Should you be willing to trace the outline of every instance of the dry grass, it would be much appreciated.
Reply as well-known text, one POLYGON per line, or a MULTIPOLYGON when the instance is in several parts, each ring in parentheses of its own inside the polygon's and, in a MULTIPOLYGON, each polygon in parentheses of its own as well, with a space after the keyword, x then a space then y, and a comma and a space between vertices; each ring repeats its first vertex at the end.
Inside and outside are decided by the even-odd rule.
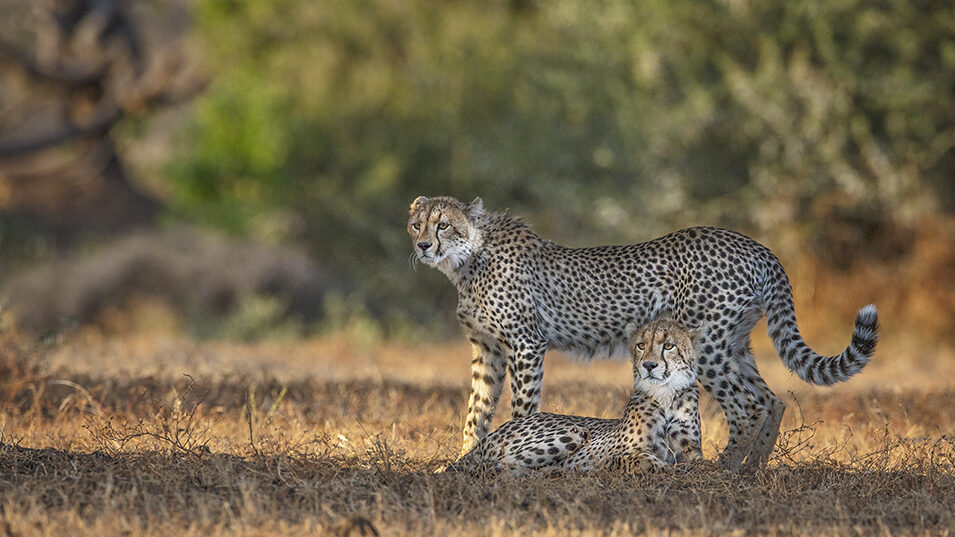
MULTIPOLYGON (((860 377, 835 389, 814 389, 795 380, 770 356, 759 356, 769 382, 790 404, 776 452, 768 470, 738 477, 708 466, 638 477, 609 475, 476 478, 432 473, 456 453, 467 392, 467 349, 460 344, 415 347, 391 343, 360 345, 337 339, 250 345, 192 342, 160 331, 107 338, 88 330, 53 348, 31 348, 7 332, 0 340, 0 429, 0 533, 15 535, 363 535, 631 535, 771 534, 775 535, 947 535, 955 525, 955 388, 948 368, 953 352, 945 347, 914 355, 890 336, 873 363, 860 377)), ((607 417, 622 409, 630 382, 626 363, 576 364, 559 356, 548 358, 544 409, 607 417)), ((703 405, 705 455, 714 458, 727 433, 718 408, 708 398, 703 405)))
MULTIPOLYGON (((83 328, 52 346, 37 346, 0 329, 0 535, 198 535, 446 535, 450 536, 569 535, 950 535, 955 526, 955 305, 955 219, 923 226, 912 239, 913 254, 890 263, 864 262, 845 273, 820 273, 816 260, 796 254, 783 258, 795 287, 800 326, 810 346, 823 353, 838 353, 847 344, 855 309, 871 300, 879 304, 884 335, 873 362, 851 382, 826 390, 805 385, 782 366, 760 324, 754 333, 754 347, 764 378, 790 404, 770 467, 753 475, 731 476, 709 465, 639 477, 609 475, 476 478, 432 473, 456 454, 467 394, 469 350, 463 342, 439 344, 364 341, 355 335, 293 342, 234 343, 194 341, 181 335, 181 318, 146 301, 136 316, 117 309, 114 283, 134 280, 97 276, 132 266, 129 262, 77 265, 53 281, 78 280, 72 292, 23 284, 20 289, 44 316, 74 311, 61 304, 101 304, 101 329, 83 328), (100 281, 106 294, 79 292, 100 281)), ((629 364, 619 362, 577 363, 555 354, 548 357, 542 410, 607 417, 616 415, 625 404, 631 382, 629 364)), ((702 405, 705 456, 714 458, 728 436, 719 408, 706 397, 702 405)), ((188 277, 171 288, 184 303, 221 295, 212 279, 195 289, 188 277)), ((121 261, 156 256, 134 242, 114 254, 121 261)), ((234 281, 271 282, 266 264, 248 278, 234 281)), ((159 276, 137 274, 135 281, 168 289, 159 276)), ((507 394, 496 423, 509 418, 507 394)), ((178 264, 170 274, 191 274, 178 264)))

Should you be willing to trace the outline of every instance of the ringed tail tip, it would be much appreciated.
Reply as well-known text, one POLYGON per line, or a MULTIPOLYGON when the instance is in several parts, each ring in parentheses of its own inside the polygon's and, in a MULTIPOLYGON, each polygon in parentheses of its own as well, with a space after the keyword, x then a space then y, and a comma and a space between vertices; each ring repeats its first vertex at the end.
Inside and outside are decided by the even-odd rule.
POLYGON ((855 322, 855 328, 852 339, 852 347, 860 354, 867 358, 871 357, 879 338, 878 312, 875 304, 868 304, 858 311, 855 322))

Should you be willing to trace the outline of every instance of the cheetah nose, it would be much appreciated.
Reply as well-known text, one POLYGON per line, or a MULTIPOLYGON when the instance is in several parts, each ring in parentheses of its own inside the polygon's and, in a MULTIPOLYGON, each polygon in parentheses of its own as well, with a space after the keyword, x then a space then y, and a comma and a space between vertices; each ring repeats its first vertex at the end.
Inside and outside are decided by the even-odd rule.
POLYGON ((431 245, 431 243, 426 241, 421 241, 423 242, 418 242, 417 245, 422 251, 426 251, 431 245))
POLYGON ((657 366, 656 362, 649 361, 643 363, 644 368, 649 372, 650 372, 657 366))

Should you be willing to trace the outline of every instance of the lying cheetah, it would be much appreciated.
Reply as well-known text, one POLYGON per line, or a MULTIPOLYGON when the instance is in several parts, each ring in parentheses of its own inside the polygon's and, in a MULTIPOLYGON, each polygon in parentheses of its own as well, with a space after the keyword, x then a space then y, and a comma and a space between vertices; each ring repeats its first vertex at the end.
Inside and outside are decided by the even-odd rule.
POLYGON ((689 331, 670 319, 653 321, 636 332, 636 326, 630 323, 625 331, 633 334, 629 346, 633 362, 634 390, 621 419, 604 419, 541 413, 532 414, 508 422, 480 441, 472 450, 450 466, 448 470, 461 471, 490 470, 520 470, 549 467, 587 471, 598 467, 627 472, 641 472, 673 462, 702 459, 695 364, 697 359, 693 343, 699 332, 689 331))
POLYGON ((739 233, 706 226, 678 231, 651 241, 634 245, 568 249, 534 234, 521 220, 504 213, 485 211, 479 197, 468 205, 450 197, 421 197, 411 204, 407 229, 413 242, 416 259, 443 272, 458 290, 457 316, 473 348, 471 386, 462 453, 466 453, 487 433, 502 389, 506 371, 510 374, 513 415, 519 417, 538 411, 542 384, 544 351, 551 349, 571 350, 586 359, 617 354, 625 349, 624 327, 630 322, 640 326, 664 310, 672 311, 676 321, 690 326, 705 322, 708 327, 700 340, 700 360, 696 368, 703 387, 719 402, 727 418, 730 436, 719 462, 736 471, 745 460, 748 467, 763 465, 773 449, 785 406, 760 377, 749 347, 749 333, 765 312, 770 335, 785 365, 806 382, 827 386, 857 374, 870 359, 878 339, 876 307, 868 304, 857 313, 851 344, 839 355, 824 358, 808 348, 797 328, 790 283, 778 259, 766 247, 739 233))

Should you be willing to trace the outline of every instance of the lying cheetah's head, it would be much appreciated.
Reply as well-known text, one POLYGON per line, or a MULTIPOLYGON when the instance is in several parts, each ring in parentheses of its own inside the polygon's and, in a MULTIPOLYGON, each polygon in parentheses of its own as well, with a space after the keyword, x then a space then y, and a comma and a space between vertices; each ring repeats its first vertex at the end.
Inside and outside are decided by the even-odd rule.
POLYGON ((632 323, 627 326, 627 333, 631 334, 629 346, 633 364, 635 389, 641 389, 645 391, 655 391, 663 386, 677 391, 690 386, 696 382, 696 369, 697 355, 695 349, 695 342, 699 335, 698 330, 689 330, 671 319, 659 319, 651 322, 638 329, 632 323))
POLYGON ((483 243, 482 235, 475 221, 484 214, 482 199, 476 198, 469 204, 465 204, 452 197, 439 197, 429 198, 420 196, 411 203, 407 230, 411 237, 416 258, 426 264, 439 269, 454 281, 454 273, 483 243))

